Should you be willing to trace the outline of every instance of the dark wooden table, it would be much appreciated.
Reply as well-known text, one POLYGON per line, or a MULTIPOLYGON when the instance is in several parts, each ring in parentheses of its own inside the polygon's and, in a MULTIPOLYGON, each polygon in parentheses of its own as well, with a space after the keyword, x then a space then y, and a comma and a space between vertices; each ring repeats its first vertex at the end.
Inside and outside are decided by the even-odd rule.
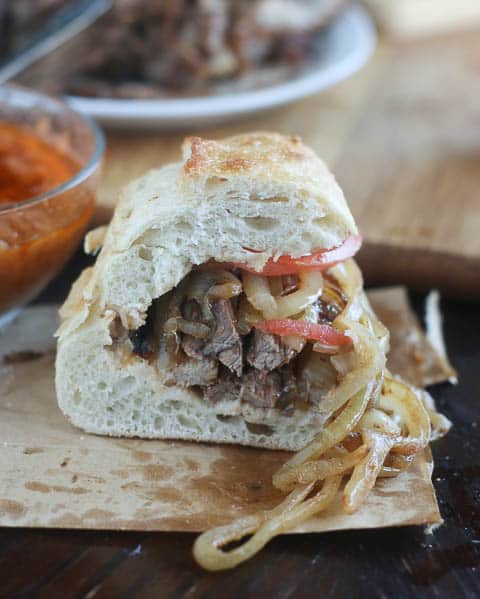
MULTIPOLYGON (((447 344, 452 360, 460 375, 460 384, 456 387, 441 384, 432 390, 440 408, 455 424, 449 435, 434 445, 435 464, 434 480, 445 525, 428 537, 421 528, 409 528, 288 536, 275 539, 258 556, 233 571, 216 574, 205 573, 193 561, 191 551, 194 535, 166 533, 120 533, 19 529, 0 529, 0 597, 230 597, 336 597, 401 597, 480 598, 480 305, 443 301, 447 344)), ((53 282, 38 301, 61 301, 86 260, 78 254, 60 278, 53 282)), ((413 296, 414 305, 420 314, 423 297, 413 296)))

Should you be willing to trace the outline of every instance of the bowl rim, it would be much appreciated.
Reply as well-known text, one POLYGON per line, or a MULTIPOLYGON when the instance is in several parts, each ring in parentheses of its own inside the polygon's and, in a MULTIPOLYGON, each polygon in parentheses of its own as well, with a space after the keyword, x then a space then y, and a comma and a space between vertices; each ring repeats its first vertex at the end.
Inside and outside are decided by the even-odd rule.
POLYGON ((87 126, 93 135, 94 147, 92 154, 86 164, 79 169, 73 176, 66 181, 42 193, 12 204, 8 204, 4 207, 0 207, 0 216, 9 212, 18 211, 27 206, 42 202, 76 187, 85 180, 96 170, 99 165, 106 148, 105 136, 100 127, 93 118, 74 109, 62 100, 17 84, 2 84, 0 87, 10 89, 14 92, 18 91, 25 94, 39 98, 47 98, 49 102, 58 105, 63 110, 74 115, 87 126))

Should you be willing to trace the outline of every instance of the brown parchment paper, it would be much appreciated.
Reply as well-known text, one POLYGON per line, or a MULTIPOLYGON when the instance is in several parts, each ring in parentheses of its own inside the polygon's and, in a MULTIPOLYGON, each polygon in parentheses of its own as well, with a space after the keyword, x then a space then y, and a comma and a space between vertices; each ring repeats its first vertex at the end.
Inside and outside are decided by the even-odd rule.
MULTIPOLYGON (((271 482, 272 475, 287 457, 288 453, 249 448, 178 442, 107 438, 86 434, 70 425, 57 407, 54 390, 54 347, 51 336, 55 327, 55 306, 37 306, 24 311, 13 325, 0 333, 0 525, 11 526, 174 531, 197 531, 228 522, 233 518, 275 506, 282 498, 271 482)), ((322 515, 303 524, 291 532, 307 532, 441 522, 431 478, 431 458, 429 452, 418 457, 409 470, 395 479, 381 479, 360 510, 355 515, 345 515, 339 501, 322 515)), ((373 301, 377 313, 392 330, 396 342, 391 355, 391 368, 409 379, 412 371, 430 382, 432 375, 399 358, 411 345, 415 322, 405 318, 409 310, 404 289, 397 288, 373 292, 373 301), (400 331, 406 321, 410 329, 400 331)), ((416 336, 420 338, 419 351, 427 351, 432 370, 437 369, 434 351, 424 343, 423 333, 417 328, 416 336)))
POLYGON ((440 356, 432 346, 421 328, 414 312, 410 308, 406 287, 396 286, 371 290, 368 293, 369 300, 373 308, 380 318, 388 327, 390 331, 390 342, 391 350, 388 357, 388 367, 394 373, 399 374, 406 380, 417 386, 423 387, 448 380, 451 377, 456 378, 456 372, 447 361, 440 356))

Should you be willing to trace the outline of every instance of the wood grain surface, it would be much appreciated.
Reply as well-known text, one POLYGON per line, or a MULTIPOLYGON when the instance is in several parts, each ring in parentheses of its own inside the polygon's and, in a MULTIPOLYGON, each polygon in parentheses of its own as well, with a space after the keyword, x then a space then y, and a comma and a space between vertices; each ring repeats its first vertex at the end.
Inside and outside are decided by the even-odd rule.
MULTIPOLYGON (((459 371, 460 384, 456 387, 444 385, 434 387, 432 391, 440 408, 453 422, 454 426, 447 436, 433 445, 436 466, 433 478, 445 524, 429 536, 420 528, 340 532, 319 535, 283 536, 272 541, 258 556, 231 572, 212 574, 203 571, 194 563, 191 552, 194 535, 185 533, 165 533, 62 531, 22 529, 0 529, 0 598, 145 598, 149 597, 203 599, 226 597, 245 599, 261 597, 273 598, 320 597, 327 599, 366 598, 476 599, 480 594, 480 472, 478 461, 480 450, 480 410, 478 400, 478 365, 480 360, 479 305, 448 301, 443 303, 447 344, 454 365, 459 371)), ((40 303, 60 301, 86 261, 79 253, 62 276, 52 283, 39 299, 40 303)), ((415 301, 420 317, 423 298, 417 296, 415 301)))
MULTIPOLYGON (((369 65, 353 77, 324 94, 219 128, 197 130, 195 134, 215 138, 250 130, 262 129, 298 134, 322 156, 334 171, 345 193, 365 240, 360 262, 370 282, 405 283, 422 290, 436 286, 454 296, 480 297, 480 30, 469 33, 406 43, 383 44, 369 65)), ((181 139, 191 130, 174 134, 148 133, 110 133, 104 175, 99 195, 100 209, 98 218, 105 220, 111 213, 123 185, 151 168, 179 159, 181 139)))

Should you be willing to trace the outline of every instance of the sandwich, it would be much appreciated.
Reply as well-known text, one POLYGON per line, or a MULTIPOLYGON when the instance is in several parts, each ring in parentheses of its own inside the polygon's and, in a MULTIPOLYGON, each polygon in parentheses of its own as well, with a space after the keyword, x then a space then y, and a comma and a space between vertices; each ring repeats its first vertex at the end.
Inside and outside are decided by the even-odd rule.
POLYGON ((230 568, 251 556, 275 535, 321 511, 339 497, 348 513, 357 510, 379 476, 396 476, 434 438, 448 430, 448 421, 436 413, 428 395, 391 375, 385 367, 390 336, 371 308, 363 290, 362 275, 353 258, 362 242, 342 192, 324 163, 299 138, 261 132, 215 141, 190 136, 183 144, 183 161, 154 170, 125 188, 109 227, 86 236, 87 251, 100 250, 95 265, 82 273, 62 308, 56 364, 56 388, 59 407, 75 426, 94 434, 237 444, 296 452, 274 477, 273 483, 287 495, 284 502, 271 512, 259 514, 200 535, 193 552, 206 569, 230 568), (254 535, 245 543, 227 552, 221 547, 246 535, 254 535))

